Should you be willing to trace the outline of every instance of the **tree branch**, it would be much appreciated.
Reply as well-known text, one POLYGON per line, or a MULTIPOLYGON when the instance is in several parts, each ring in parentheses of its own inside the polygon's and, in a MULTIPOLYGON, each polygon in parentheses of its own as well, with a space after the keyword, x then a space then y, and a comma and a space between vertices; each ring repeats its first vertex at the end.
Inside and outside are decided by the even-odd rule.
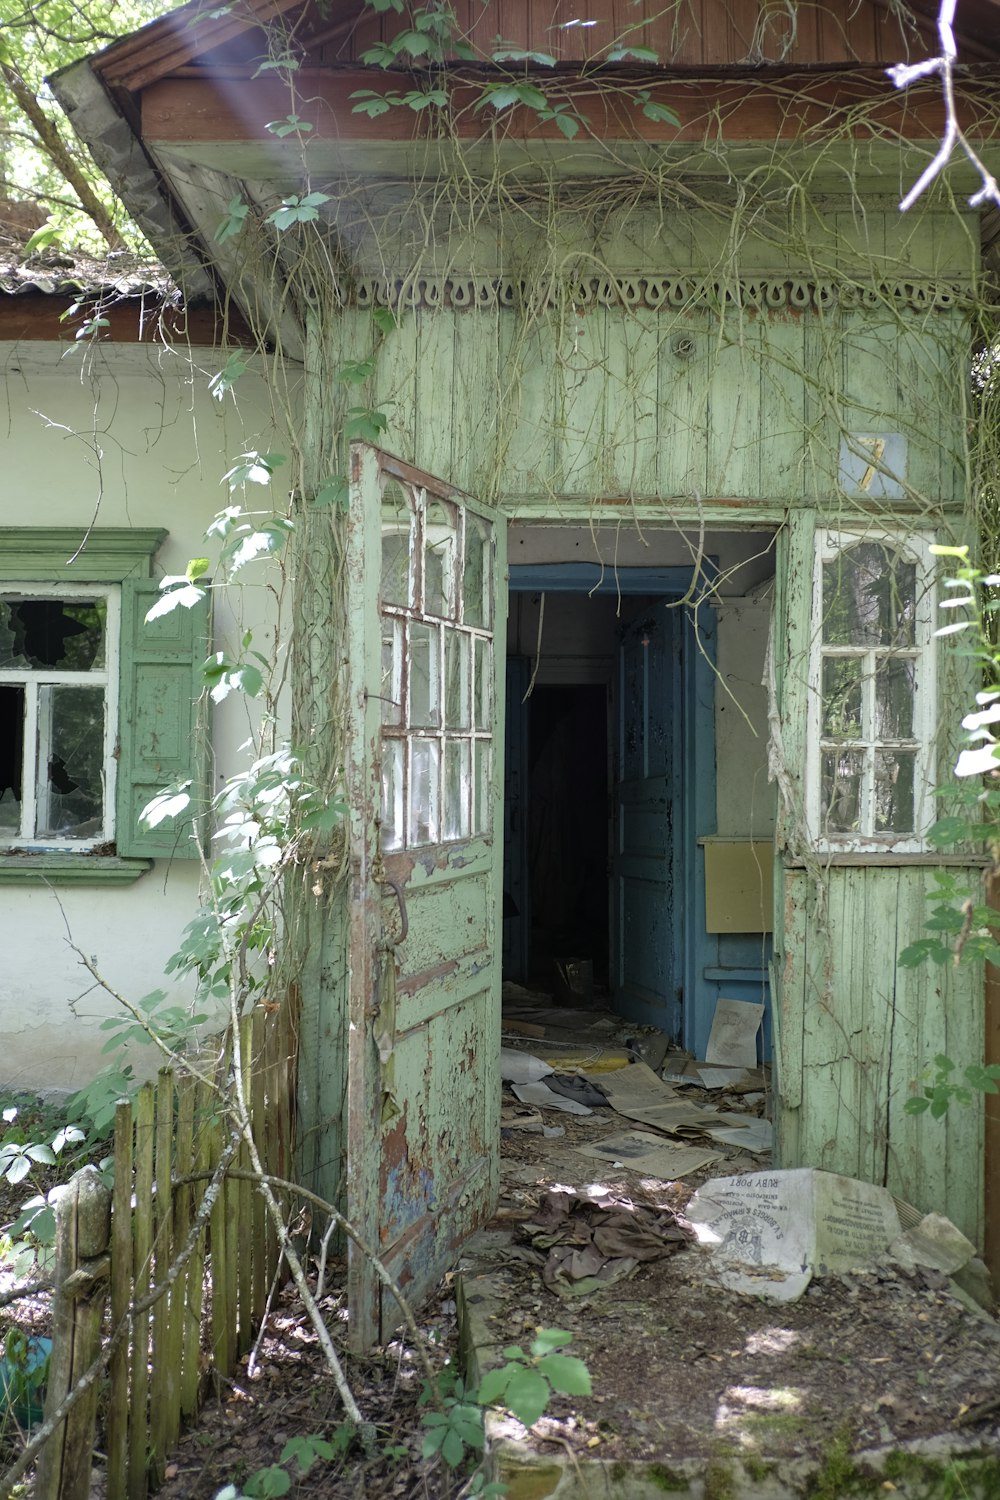
POLYGON ((17 70, 8 62, 1 62, 0 74, 21 110, 30 122, 37 135, 40 146, 77 195, 82 207, 112 250, 124 249, 126 246, 111 217, 77 164, 54 123, 39 103, 34 93, 17 70))

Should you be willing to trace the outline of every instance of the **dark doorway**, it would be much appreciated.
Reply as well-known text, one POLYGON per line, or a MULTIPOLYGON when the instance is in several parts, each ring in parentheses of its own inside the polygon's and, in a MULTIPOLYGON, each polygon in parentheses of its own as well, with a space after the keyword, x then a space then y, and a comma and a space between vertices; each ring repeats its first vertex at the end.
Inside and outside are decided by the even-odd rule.
POLYGON ((557 960, 590 959, 597 984, 607 986, 609 954, 609 904, 608 899, 609 737, 607 688, 592 684, 554 685, 537 685, 527 703, 528 756, 527 870, 530 895, 529 980, 551 985, 557 960))

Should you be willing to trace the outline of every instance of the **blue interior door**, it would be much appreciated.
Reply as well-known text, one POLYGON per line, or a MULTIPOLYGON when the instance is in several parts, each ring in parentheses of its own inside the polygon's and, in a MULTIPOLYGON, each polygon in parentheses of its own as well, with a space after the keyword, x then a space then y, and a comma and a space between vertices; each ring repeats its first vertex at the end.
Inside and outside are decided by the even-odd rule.
POLYGON ((675 857, 681 808, 678 793, 684 710, 681 676, 681 612, 656 604, 620 632, 618 669, 618 731, 614 773, 615 797, 615 852, 613 864, 614 982, 616 1009, 633 1020, 658 1026, 675 1040, 682 1036, 683 892, 679 890, 675 857))

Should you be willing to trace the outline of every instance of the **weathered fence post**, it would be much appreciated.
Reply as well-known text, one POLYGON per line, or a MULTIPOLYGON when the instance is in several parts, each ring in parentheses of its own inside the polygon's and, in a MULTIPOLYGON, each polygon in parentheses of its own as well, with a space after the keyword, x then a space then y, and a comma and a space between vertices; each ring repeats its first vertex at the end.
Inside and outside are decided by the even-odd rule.
MULTIPOLYGON (((94 1166, 87 1166, 76 1173, 59 1195, 56 1207, 55 1295, 53 1302, 53 1342, 45 1405, 47 1414, 53 1412, 100 1353, 102 1320, 107 1288, 111 1195, 94 1166)), ((96 1381, 61 1423, 40 1454, 34 1492, 36 1500, 88 1500, 98 1392, 96 1381)))

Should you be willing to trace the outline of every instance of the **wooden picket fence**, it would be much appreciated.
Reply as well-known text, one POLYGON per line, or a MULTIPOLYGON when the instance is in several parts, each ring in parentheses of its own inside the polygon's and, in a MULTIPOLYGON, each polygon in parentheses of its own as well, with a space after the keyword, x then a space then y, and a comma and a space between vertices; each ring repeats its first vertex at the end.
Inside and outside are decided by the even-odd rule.
MULTIPOLYGON (((167 1293, 133 1320, 129 1333, 111 1354, 107 1424, 107 1500, 142 1500, 161 1483, 166 1460, 179 1439, 182 1423, 196 1416, 213 1374, 231 1375, 256 1335, 279 1260, 278 1240, 261 1196, 250 1181, 227 1174, 232 1170, 250 1171, 249 1149, 244 1142, 235 1155, 193 1252, 167 1293)), ((118 1329, 129 1309, 163 1281, 189 1237, 211 1176, 230 1137, 211 1082, 176 1076, 167 1068, 130 1103, 119 1105, 114 1142, 115 1179, 111 1214, 110 1325, 118 1329)), ((295 1019, 290 1002, 269 1013, 259 1008, 241 1024, 242 1077, 256 1146, 267 1172, 286 1179, 292 1177, 296 1044, 295 1019)), ((219 1075, 224 1077, 231 1062, 231 1052, 219 1075)))

